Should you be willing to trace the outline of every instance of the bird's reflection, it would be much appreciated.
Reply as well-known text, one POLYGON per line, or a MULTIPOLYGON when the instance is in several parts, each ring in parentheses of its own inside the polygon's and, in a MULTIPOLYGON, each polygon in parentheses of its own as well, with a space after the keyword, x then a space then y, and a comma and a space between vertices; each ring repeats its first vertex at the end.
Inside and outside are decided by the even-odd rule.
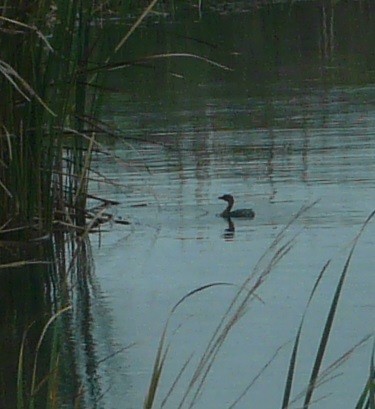
POLYGON ((223 235, 222 236, 225 240, 229 240, 227 241, 233 240, 235 232, 235 227, 233 221, 232 222, 231 218, 226 218, 227 222, 228 222, 228 226, 224 231, 223 235))

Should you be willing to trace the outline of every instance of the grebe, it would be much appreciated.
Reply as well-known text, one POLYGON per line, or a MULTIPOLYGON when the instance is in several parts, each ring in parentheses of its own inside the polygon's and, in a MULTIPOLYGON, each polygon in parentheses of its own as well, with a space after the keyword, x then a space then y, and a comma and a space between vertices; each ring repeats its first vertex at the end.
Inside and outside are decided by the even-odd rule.
POLYGON ((233 206, 234 202, 234 200, 233 196, 229 194, 224 195, 217 198, 223 200, 228 203, 227 208, 219 215, 222 217, 228 219, 233 217, 234 218, 246 218, 251 219, 255 217, 255 212, 251 209, 240 209, 232 211, 231 210, 233 206))

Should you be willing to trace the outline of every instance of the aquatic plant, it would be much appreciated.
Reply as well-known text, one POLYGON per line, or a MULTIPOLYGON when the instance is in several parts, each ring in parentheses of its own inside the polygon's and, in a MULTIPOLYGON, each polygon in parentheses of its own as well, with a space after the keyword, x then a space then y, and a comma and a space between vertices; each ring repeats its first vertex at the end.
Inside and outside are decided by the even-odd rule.
MULTIPOLYGON (((308 207, 302 209, 278 235, 260 259, 252 272, 242 284, 226 310, 217 327, 199 359, 197 364, 192 370, 192 374, 184 387, 185 391, 182 395, 176 398, 178 402, 177 408, 193 407, 201 393, 211 371, 214 363, 228 336, 247 311, 250 303, 257 298, 256 292, 277 265, 289 252, 292 248, 297 235, 289 239, 287 233, 290 226, 308 207)), ((311 374, 306 386, 300 393, 292 397, 294 379, 299 376, 296 367, 306 313, 324 275, 330 265, 331 259, 322 268, 311 292, 296 335, 285 379, 285 384, 281 408, 286 409, 295 404, 299 405, 303 399, 302 407, 307 409, 313 405, 312 397, 320 386, 334 377, 334 373, 345 361, 349 359, 358 348, 375 336, 373 332, 365 336, 332 363, 323 370, 321 369, 329 342, 330 335, 334 322, 345 280, 349 270, 351 260, 359 240, 366 227, 375 216, 375 210, 368 217, 354 239, 339 278, 328 312, 320 339, 316 355, 311 363, 312 367, 311 374)), ((180 300, 172 309, 165 325, 159 343, 150 382, 144 404, 144 409, 150 409, 155 407, 158 393, 162 380, 162 374, 166 369, 166 361, 170 347, 167 335, 171 318, 178 307, 193 295, 213 286, 226 283, 212 283, 192 291, 180 300)), ((375 369, 374 362, 375 340, 374 345, 369 361, 369 376, 356 404, 356 409, 375 409, 375 369)), ((283 347, 282 345, 248 384, 241 393, 228 407, 233 409, 243 399, 257 380, 267 369, 283 347)), ((171 386, 162 401, 161 407, 165 406, 191 363, 191 357, 185 361, 171 386)))
MULTIPOLYGON (((15 378, 6 379, 4 373, 0 374, 0 401, 17 402, 17 408, 48 407, 59 407, 60 376, 65 364, 60 362, 63 336, 59 326, 53 326, 52 342, 43 342, 48 327, 70 302, 70 287, 73 276, 79 284, 74 286, 76 298, 88 288, 90 278, 81 272, 89 265, 88 256, 81 252, 88 233, 113 217, 106 210, 116 202, 88 195, 91 158, 94 150, 100 150, 100 145, 96 140, 97 134, 105 132, 98 119, 100 93, 105 70, 90 70, 111 57, 105 41, 99 41, 102 20, 110 11, 108 2, 83 0, 71 2, 50 0, 31 2, 23 0, 15 2, 0 1, 0 83, 1 93, 0 116, 0 258, 4 295, 8 290, 12 297, 2 297, 2 323, 10 334, 2 345, 0 354, 4 357, 8 349, 20 344, 16 388, 14 394, 15 378), (30 366, 31 348, 36 335, 25 329, 22 341, 22 322, 25 326, 47 312, 51 317, 35 347, 35 362, 30 366), (50 372, 41 376, 41 355, 44 363, 49 360, 50 372), (87 208, 87 198, 100 205, 87 208), (36 267, 53 266, 47 273, 36 267), (36 302, 32 317, 27 313, 36 302), (47 255, 46 247, 53 248, 52 254, 47 255), (43 401, 47 385, 48 400, 43 401), (22 291, 22 301, 18 297, 22 291)), ((17 362, 7 362, 12 374, 17 362)))
POLYGON ((76 2, 55 2, 50 0, 34 2, 22 1, 11 3, 4 1, 0 6, 2 13, 0 17, 0 45, 3 53, 0 62, 0 84, 2 91, 2 103, 0 107, 0 206, 2 210, 0 217, 0 233, 7 236, 28 238, 50 232, 55 228, 84 227, 86 219, 86 205, 91 155, 95 147, 95 139, 98 132, 97 120, 99 92, 102 80, 102 70, 88 75, 88 70, 103 59, 104 42, 97 42, 99 27, 98 23, 103 11, 101 3, 84 0, 76 2))
POLYGON ((58 392, 59 384, 58 380, 59 372, 59 359, 58 355, 59 345, 59 339, 61 336, 58 332, 58 328, 53 328, 54 332, 52 336, 52 344, 50 358, 50 372, 38 380, 38 363, 39 353, 47 331, 58 318, 62 314, 72 308, 68 306, 56 312, 46 323, 43 328, 36 346, 29 385, 25 378, 28 378, 28 371, 25 371, 24 364, 25 346, 27 339, 27 333, 30 327, 25 331, 22 340, 20 347, 18 364, 17 379, 17 409, 33 408, 38 407, 37 402, 40 389, 47 384, 46 402, 46 407, 58 407, 59 404, 58 399, 59 394, 58 392), (29 386, 30 390, 26 390, 26 386, 29 386))

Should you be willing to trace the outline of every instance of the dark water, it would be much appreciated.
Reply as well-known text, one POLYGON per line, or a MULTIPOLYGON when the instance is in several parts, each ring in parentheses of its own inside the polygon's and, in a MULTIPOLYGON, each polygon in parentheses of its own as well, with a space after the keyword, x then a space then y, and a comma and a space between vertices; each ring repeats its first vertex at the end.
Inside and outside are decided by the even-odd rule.
MULTIPOLYGON (((306 388, 326 315, 352 241, 374 206, 375 152, 374 20, 370 11, 357 3, 339 4, 333 9, 315 4, 299 3, 291 8, 285 5, 245 10, 244 5, 232 9, 220 4, 206 8, 200 19, 196 9, 177 9, 175 15, 153 15, 130 39, 117 61, 139 60, 138 65, 112 72, 107 85, 114 91, 105 98, 103 120, 117 129, 118 138, 102 141, 117 158, 98 154, 93 162, 92 194, 117 200, 122 204, 113 209, 117 216, 132 222, 130 227, 115 225, 102 234, 91 236, 95 269, 86 281, 75 279, 72 288, 82 289, 74 299, 68 347, 74 381, 84 387, 82 406, 110 409, 142 407, 159 341, 168 314, 177 301, 192 290, 212 282, 228 283, 194 295, 179 307, 170 324, 169 339, 171 345, 163 376, 157 408, 186 360, 194 352, 192 361, 165 407, 177 408, 202 351, 237 289, 253 271, 259 259, 302 206, 317 202, 287 228, 285 242, 298 234, 289 253, 272 269, 246 314, 230 334, 216 360, 195 408, 229 407, 278 350, 276 357, 236 407, 280 407, 292 344, 308 297, 326 260, 334 258, 322 281, 305 320, 293 397, 306 388), (256 213, 255 220, 234 220, 232 225, 216 216, 224 207, 217 198, 224 193, 234 194, 238 207, 252 207, 256 213), (225 70, 195 58, 182 57, 138 60, 143 57, 166 53, 187 53, 206 57, 231 69, 225 70)), ((352 259, 323 367, 329 366, 374 329, 374 222, 368 225, 352 259)), ((353 407, 368 376, 371 342, 367 342, 316 391, 316 408, 353 407)), ((120 23, 110 27, 115 45, 126 30, 120 23)), ((67 378, 66 394, 72 386, 67 378)), ((291 407, 301 407, 301 400, 291 407)))

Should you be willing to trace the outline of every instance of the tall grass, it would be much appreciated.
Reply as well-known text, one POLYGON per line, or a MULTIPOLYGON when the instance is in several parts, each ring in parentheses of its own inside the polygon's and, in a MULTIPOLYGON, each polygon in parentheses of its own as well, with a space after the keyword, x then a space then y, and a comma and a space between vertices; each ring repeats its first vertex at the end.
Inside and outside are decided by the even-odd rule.
POLYGON ((17 376, 17 409, 32 409, 40 406, 38 403, 39 391, 47 384, 47 393, 45 394, 46 406, 51 408, 58 407, 59 384, 58 379, 59 374, 58 369, 59 364, 58 349, 59 338, 58 329, 54 328, 52 351, 50 358, 50 372, 46 374, 40 379, 38 379, 38 363, 39 353, 47 331, 57 319, 62 314, 72 308, 70 306, 62 309, 55 313, 47 322, 44 326, 36 346, 35 351, 30 382, 25 381, 25 374, 27 379, 28 377, 24 369, 24 351, 27 338, 27 329, 25 332, 20 347, 17 376))
MULTIPOLYGON (((68 338, 69 324, 63 327, 54 325, 48 331, 48 343, 43 342, 50 320, 43 331, 40 340, 35 343, 35 326, 22 338, 23 328, 46 313, 54 319, 72 299, 88 299, 89 277, 82 272, 89 264, 87 255, 82 250, 88 231, 104 217, 105 203, 92 217, 86 225, 86 206, 91 154, 97 147, 96 141, 99 94, 104 71, 94 69, 108 60, 109 49, 105 49, 105 41, 100 41, 100 19, 108 12, 109 2, 85 0, 71 1, 38 0, 33 2, 24 0, 14 1, 0 0, 0 210, 0 232, 1 310, 2 334, 8 334, 0 346, 0 355, 6 359, 7 378, 4 367, 0 374, 0 406, 7 401, 7 407, 29 408, 60 407, 61 375, 71 374, 73 353, 67 357, 68 345, 61 346, 68 338), (68 245, 60 232, 65 229, 80 231, 80 241, 70 240, 68 245), (43 251, 37 252, 47 243, 54 247, 54 257, 47 257, 43 251), (50 274, 40 274, 43 264, 57 267, 50 274), (13 375, 17 362, 13 353, 18 354, 17 380, 13 375), (35 362, 29 362, 34 352, 35 362), (53 240, 45 239, 53 233, 53 240), (14 347, 20 345, 18 353, 14 347)), ((79 378, 72 380, 73 393, 77 393, 79 378)), ((76 322, 75 331, 80 330, 76 322)))
MULTIPOLYGON (((97 3, 86 1, 68 2, 62 1, 30 2, 26 1, 4 2, 0 6, 0 90, 0 256, 1 288, 0 294, 1 332, 0 355, 2 359, 2 369, 0 373, 0 406, 21 408, 60 407, 61 373, 71 371, 74 365, 66 351, 69 325, 53 325, 53 334, 46 336, 48 322, 39 341, 35 342, 39 325, 35 324, 22 338, 22 331, 32 322, 40 323, 41 317, 48 313, 54 320, 70 301, 74 280, 89 285, 89 277, 81 272, 89 266, 88 257, 81 250, 88 232, 85 213, 88 175, 95 133, 88 124, 97 114, 97 87, 100 83, 99 73, 88 77, 86 68, 94 64, 89 59, 100 58, 100 49, 93 47, 97 3), (79 241, 70 240, 75 248, 73 254, 67 255, 66 238, 60 234, 62 227, 79 231, 81 236, 79 241), (18 353, 17 377, 14 371, 18 353), (53 238, 44 233, 54 232, 53 238), (79 261, 82 268, 76 267, 79 261)), ((83 285, 75 287, 75 296, 84 290, 83 285)), ((71 388, 77 387, 78 378, 73 380, 71 388)), ((89 227, 98 219, 93 217, 89 227)))
MULTIPOLYGON (((289 224, 279 233, 271 245, 260 259, 253 271, 242 284, 228 307, 207 344, 202 355, 198 359, 198 363, 192 367, 191 358, 193 354, 183 363, 179 372, 162 400, 158 397, 168 355, 170 347, 167 335, 170 320, 179 305, 195 294, 220 283, 209 284, 192 291, 180 300, 172 309, 160 338, 150 382, 144 403, 144 409, 150 409, 158 406, 160 401, 160 407, 165 407, 189 367, 192 374, 188 375, 187 381, 182 395, 177 397, 176 408, 193 407, 201 394, 218 356, 228 336, 248 310, 249 304, 257 298, 256 292, 277 265, 290 251, 297 236, 288 238, 288 232, 289 224)), ((297 369, 298 355, 305 318, 310 304, 318 288, 322 278, 330 265, 331 259, 322 268, 309 297, 294 342, 288 368, 286 368, 284 391, 274 391, 271 393, 284 393, 280 405, 281 409, 300 407, 306 409, 314 406, 313 396, 319 387, 334 377, 334 373, 345 361, 349 359, 358 348, 375 337, 373 326, 370 322, 369 334, 365 336, 332 363, 322 369, 337 311, 345 280, 348 273, 353 255, 359 241, 366 227, 375 216, 375 210, 368 217, 355 237, 352 244, 335 288, 319 342, 316 355, 311 361, 311 374, 306 383, 306 387, 292 398, 294 381, 298 376, 297 369)), ((374 362, 375 340, 373 350, 369 358, 368 377, 365 385, 356 403, 355 409, 375 409, 375 369, 374 362)), ((245 397, 254 384, 266 370, 278 354, 282 347, 280 347, 248 384, 234 401, 226 407, 233 408, 239 404, 254 405, 254 402, 245 401, 245 397)), ((300 210, 291 223, 309 208, 307 207, 300 210)))
POLYGON ((94 53, 98 53, 94 43, 93 22, 97 15, 97 2, 82 0, 72 2, 36 1, 3 2, 0 6, 0 46, 2 51, 0 62, 0 87, 2 91, 2 102, 0 106, 0 206, 2 210, 0 217, 2 232, 19 236, 19 230, 25 238, 51 230, 53 226, 62 221, 69 224, 83 225, 87 186, 87 170, 89 165, 88 144, 83 135, 95 136, 87 125, 86 118, 95 114, 97 98, 95 87, 99 85, 99 75, 88 77, 87 68, 91 66, 94 53))

